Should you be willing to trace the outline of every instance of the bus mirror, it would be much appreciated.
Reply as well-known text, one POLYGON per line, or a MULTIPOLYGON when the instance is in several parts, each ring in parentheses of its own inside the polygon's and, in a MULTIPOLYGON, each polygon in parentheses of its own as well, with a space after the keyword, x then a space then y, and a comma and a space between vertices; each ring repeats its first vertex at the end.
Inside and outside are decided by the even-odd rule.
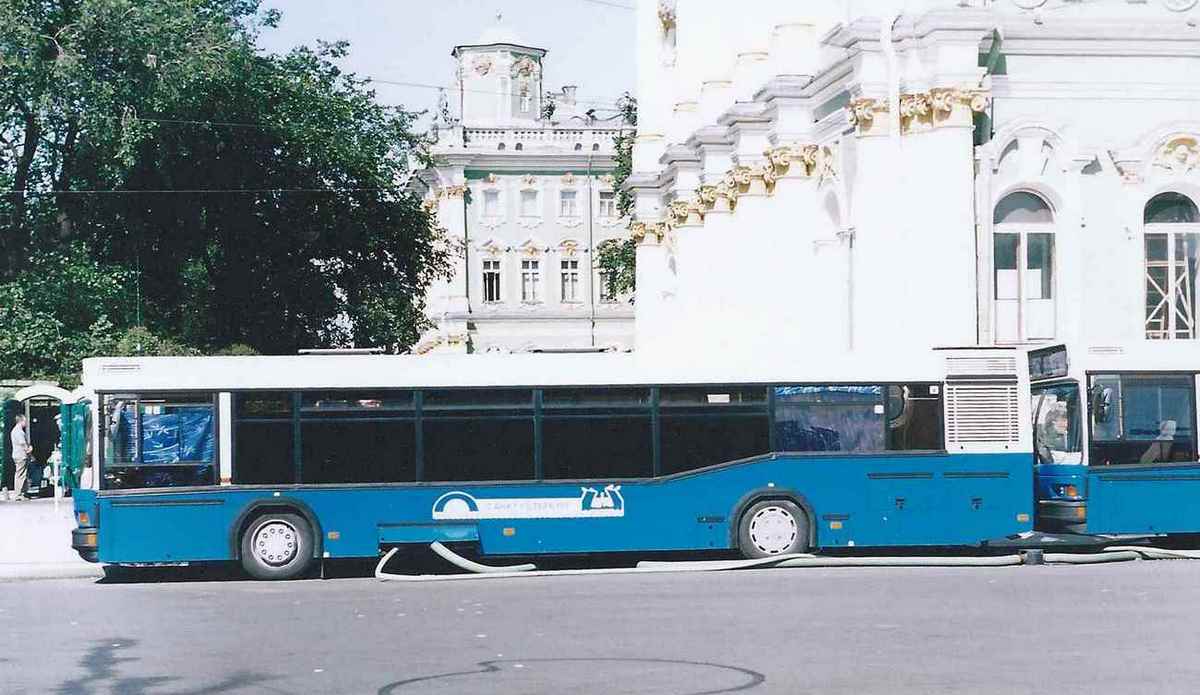
POLYGON ((1094 421, 1098 423, 1106 423, 1110 421, 1112 413, 1111 411, 1113 392, 1112 387, 1097 387, 1093 389, 1092 400, 1092 411, 1094 421))

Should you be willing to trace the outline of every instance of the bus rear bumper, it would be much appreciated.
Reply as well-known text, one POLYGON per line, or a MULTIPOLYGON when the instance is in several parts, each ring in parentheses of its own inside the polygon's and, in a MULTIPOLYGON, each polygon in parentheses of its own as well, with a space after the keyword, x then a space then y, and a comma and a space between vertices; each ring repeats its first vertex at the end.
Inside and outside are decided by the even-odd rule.
POLYGON ((1037 511, 1037 526, 1040 531, 1086 534, 1087 530, 1087 501, 1047 500, 1039 500, 1037 511))
POLYGON ((83 560, 94 563, 98 562, 98 529, 95 527, 80 527, 72 530, 72 547, 80 556, 83 560))

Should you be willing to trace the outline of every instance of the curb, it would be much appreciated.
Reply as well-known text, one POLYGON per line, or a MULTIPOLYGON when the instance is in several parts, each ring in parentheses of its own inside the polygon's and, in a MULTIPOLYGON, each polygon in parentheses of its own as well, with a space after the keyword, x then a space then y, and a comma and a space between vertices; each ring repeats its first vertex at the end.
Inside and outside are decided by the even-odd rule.
POLYGON ((77 579, 82 578, 99 579, 105 577, 103 567, 98 564, 84 564, 79 562, 49 563, 0 563, 0 582, 24 580, 57 579, 77 579))

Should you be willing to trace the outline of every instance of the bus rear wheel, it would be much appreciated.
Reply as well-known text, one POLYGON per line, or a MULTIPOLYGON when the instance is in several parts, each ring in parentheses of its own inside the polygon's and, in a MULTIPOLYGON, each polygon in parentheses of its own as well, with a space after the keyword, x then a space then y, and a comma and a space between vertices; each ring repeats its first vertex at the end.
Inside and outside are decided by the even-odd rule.
POLYGON ((786 500, 763 500, 752 505, 741 515, 738 531, 738 544, 741 555, 752 560, 780 555, 808 552, 809 524, 806 514, 793 502, 786 500))
POLYGON ((309 524, 303 517, 292 513, 267 513, 257 517, 246 527, 241 539, 241 563, 246 572, 256 579, 265 580, 287 580, 303 576, 311 566, 313 559, 313 533, 309 524))

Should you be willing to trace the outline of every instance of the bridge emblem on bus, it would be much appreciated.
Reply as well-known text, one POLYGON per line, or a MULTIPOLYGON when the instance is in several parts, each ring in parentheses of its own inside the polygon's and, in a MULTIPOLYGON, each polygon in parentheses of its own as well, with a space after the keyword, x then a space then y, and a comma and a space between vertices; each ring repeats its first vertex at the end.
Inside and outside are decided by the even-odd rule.
POLYGON ((601 492, 591 487, 582 488, 581 509, 586 511, 606 509, 615 510, 624 510, 624 501, 618 485, 606 485, 601 492))
POLYGON ((581 487, 579 497, 534 498, 481 498, 462 491, 447 492, 436 499, 432 507, 432 519, 437 520, 525 519, 586 518, 600 518, 623 517, 625 512, 625 502, 619 485, 607 485, 602 488, 592 487, 581 487))

